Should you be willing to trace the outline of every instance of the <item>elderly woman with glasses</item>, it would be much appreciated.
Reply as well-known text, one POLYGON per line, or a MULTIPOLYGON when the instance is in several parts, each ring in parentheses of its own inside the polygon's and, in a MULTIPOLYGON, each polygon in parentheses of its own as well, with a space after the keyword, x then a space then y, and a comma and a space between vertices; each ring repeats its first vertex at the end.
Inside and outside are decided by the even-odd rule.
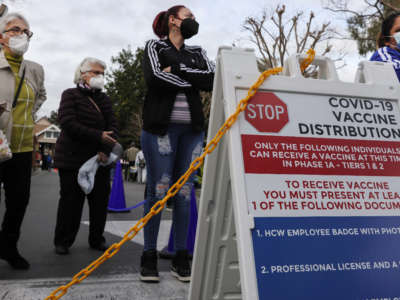
POLYGON ((44 72, 42 66, 31 61, 25 60, 23 56, 28 49, 30 40, 33 34, 30 30, 29 22, 20 14, 12 13, 1 17, 0 22, 0 127, 6 135, 12 152, 12 158, 0 164, 0 175, 4 184, 6 209, 0 233, 0 258, 5 260, 15 269, 28 269, 30 266, 27 260, 20 255, 17 246, 21 226, 29 200, 32 164, 34 115, 46 99, 44 84, 44 72))
MULTIPOLYGON (((58 119, 61 126, 61 132, 56 144, 55 157, 55 167, 59 169, 60 187, 60 195, 54 241, 56 253, 62 255, 68 254, 78 232, 80 224, 85 195, 77 181, 79 169, 88 159, 98 154, 101 161, 106 162, 111 151, 116 142, 116 124, 110 98, 102 90, 104 86, 104 71, 106 67, 105 63, 95 58, 85 58, 77 68, 74 81, 76 87, 65 90, 62 95, 58 115, 58 119)), ((103 236, 106 219, 110 188, 110 166, 100 166, 96 174, 93 190, 87 195, 89 207, 89 244, 91 248, 102 251, 108 249, 103 236)))

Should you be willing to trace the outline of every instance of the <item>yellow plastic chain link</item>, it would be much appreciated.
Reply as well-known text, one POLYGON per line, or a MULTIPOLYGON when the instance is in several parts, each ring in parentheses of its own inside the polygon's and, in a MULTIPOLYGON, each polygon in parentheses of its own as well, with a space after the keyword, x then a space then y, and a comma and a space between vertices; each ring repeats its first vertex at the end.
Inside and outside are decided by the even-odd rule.
MULTIPOLYGON (((283 67, 277 67, 263 72, 258 79, 248 91, 247 96, 239 102, 235 111, 225 122, 214 137, 206 146, 202 155, 193 161, 189 168, 169 190, 164 198, 156 203, 151 209, 148 214, 141 219, 131 228, 126 232, 121 241, 110 246, 100 257, 78 273, 74 277, 68 284, 61 286, 52 292, 45 300, 54 300, 59 299, 66 294, 68 290, 71 286, 81 282, 85 279, 104 262, 117 254, 123 244, 135 237, 138 232, 142 229, 153 216, 161 212, 167 202, 171 197, 175 196, 180 189, 186 182, 192 173, 198 169, 203 163, 205 158, 208 154, 212 153, 223 136, 237 120, 239 114, 246 109, 246 107, 250 99, 254 96, 261 85, 270 75, 274 75, 282 72, 283 67)), ((306 69, 313 60, 315 56, 315 52, 312 48, 307 51, 308 57, 300 65, 302 72, 306 69)))

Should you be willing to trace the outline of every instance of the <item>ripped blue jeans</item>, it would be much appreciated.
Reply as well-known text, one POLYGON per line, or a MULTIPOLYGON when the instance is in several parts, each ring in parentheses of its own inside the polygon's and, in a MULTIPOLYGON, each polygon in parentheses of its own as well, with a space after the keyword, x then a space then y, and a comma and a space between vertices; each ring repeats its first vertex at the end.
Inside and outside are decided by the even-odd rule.
MULTIPOLYGON (((141 144, 146 162, 147 173, 146 194, 146 202, 144 205, 144 214, 148 213, 150 209, 156 202, 164 197, 169 189, 189 167, 191 162, 198 157, 201 153, 204 136, 204 132, 193 132, 191 124, 178 124, 170 123, 166 136, 161 136, 155 135, 143 130, 141 134, 141 144)), ((192 175, 174 198, 173 214, 174 232, 174 246, 175 250, 182 250, 186 249, 186 242, 188 229, 190 208, 190 197, 193 184, 194 175, 192 175)), ((156 250, 161 217, 161 213, 152 218, 144 228, 144 250, 156 250)))

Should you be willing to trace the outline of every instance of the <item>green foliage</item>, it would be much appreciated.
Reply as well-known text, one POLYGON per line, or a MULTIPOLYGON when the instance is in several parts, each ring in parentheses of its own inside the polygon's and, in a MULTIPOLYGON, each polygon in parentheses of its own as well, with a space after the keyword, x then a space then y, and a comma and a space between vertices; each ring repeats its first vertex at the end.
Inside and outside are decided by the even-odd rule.
POLYGON ((113 102, 113 108, 117 121, 119 133, 119 140, 123 147, 127 149, 133 142, 137 147, 140 143, 140 134, 142 126, 141 112, 146 92, 145 82, 142 67, 144 52, 143 48, 137 48, 134 53, 130 47, 127 49, 122 49, 120 53, 116 56, 111 58, 114 67, 106 74, 107 79, 106 90, 113 102))
POLYGON ((56 109, 55 111, 51 111, 50 114, 50 116, 48 118, 49 122, 58 126, 59 126, 58 117, 58 112, 56 109))
MULTIPOLYGON (((125 149, 133 144, 137 147, 140 147, 140 137, 142 126, 142 109, 146 93, 146 86, 142 67, 142 63, 144 55, 144 48, 137 48, 135 52, 129 48, 120 50, 117 56, 111 58, 113 65, 110 71, 106 73, 107 83, 105 87, 107 94, 113 102, 113 108, 115 116, 117 120, 119 135, 119 141, 125 149)), ((208 127, 208 123, 211 104, 211 93, 201 92, 201 97, 203 104, 203 108, 205 116, 206 130, 208 127)))
POLYGON ((353 13, 353 15, 347 19, 348 30, 350 34, 350 37, 357 41, 359 53, 361 55, 366 55, 368 52, 375 51, 377 45, 376 43, 379 32, 380 32, 381 24, 385 17, 395 12, 393 8, 399 5, 399 0, 388 0, 386 1, 377 1, 377 3, 371 4, 367 3, 365 10, 361 12, 353 13))
POLYGON ((212 94, 211 92, 207 92, 201 91, 200 94, 201 99, 203 106, 203 111, 205 119, 205 123, 204 126, 206 134, 207 137, 208 126, 209 124, 210 111, 211 109, 211 102, 212 94))

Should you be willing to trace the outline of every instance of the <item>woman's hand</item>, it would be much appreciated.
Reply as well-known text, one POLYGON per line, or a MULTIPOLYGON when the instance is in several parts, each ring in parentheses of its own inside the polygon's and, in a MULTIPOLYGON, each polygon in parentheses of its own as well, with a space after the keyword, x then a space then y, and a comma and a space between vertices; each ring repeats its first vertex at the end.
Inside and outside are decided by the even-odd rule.
POLYGON ((98 152, 98 159, 96 159, 100 162, 105 163, 108 161, 108 157, 105 153, 101 152, 98 152))
POLYGON ((165 68, 164 67, 163 72, 169 72, 170 74, 171 70, 171 66, 165 68))
POLYGON ((109 144, 114 144, 118 142, 113 138, 111 136, 113 133, 113 131, 103 131, 102 136, 102 142, 109 144))

